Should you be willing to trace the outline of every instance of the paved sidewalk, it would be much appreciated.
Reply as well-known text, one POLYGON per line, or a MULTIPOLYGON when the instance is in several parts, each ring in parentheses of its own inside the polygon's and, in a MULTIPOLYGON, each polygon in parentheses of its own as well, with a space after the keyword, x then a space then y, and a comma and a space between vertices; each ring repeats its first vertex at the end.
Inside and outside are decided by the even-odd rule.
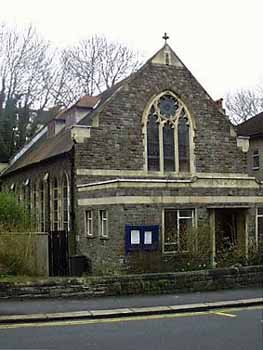
POLYGON ((113 297, 81 298, 61 299, 45 299, 18 301, 20 300, 13 300, 0 301, 0 316, 19 315, 66 313, 103 310, 124 309, 145 308, 166 306, 168 307, 173 306, 214 303, 222 302, 226 305, 230 302, 234 303, 250 299, 258 299, 263 297, 263 288, 255 288, 251 289, 224 290, 211 292, 201 292, 181 294, 150 296, 149 295, 139 296, 113 297))

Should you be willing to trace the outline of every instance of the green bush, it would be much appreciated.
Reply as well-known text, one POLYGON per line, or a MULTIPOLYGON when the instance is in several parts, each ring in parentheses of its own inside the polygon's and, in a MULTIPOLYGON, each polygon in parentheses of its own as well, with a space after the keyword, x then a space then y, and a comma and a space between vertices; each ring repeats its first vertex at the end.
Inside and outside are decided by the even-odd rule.
POLYGON ((18 203, 14 194, 1 192, 0 195, 0 264, 10 273, 18 275, 35 275, 35 261, 34 236, 29 232, 33 232, 35 227, 33 218, 31 218, 30 214, 23 204, 18 203))
POLYGON ((182 246, 187 247, 186 251, 182 251, 175 254, 167 258, 167 268, 171 271, 191 271, 198 270, 207 269, 211 267, 211 238, 210 229, 208 225, 202 225, 191 229, 185 236, 185 241, 183 242, 181 241, 182 246))
POLYGON ((216 267, 230 267, 236 265, 247 265, 247 260, 245 256, 244 251, 241 247, 236 244, 230 244, 225 248, 221 247, 221 249, 218 249, 216 253, 216 267))
POLYGON ((254 242, 250 242, 249 247, 248 255, 248 259, 247 264, 250 265, 262 265, 263 263, 263 241, 260 241, 258 247, 254 242))
POLYGON ((0 232, 15 231, 25 231, 33 226, 34 226, 33 220, 30 215, 27 209, 22 204, 18 203, 14 194, 10 193, 0 192, 0 232))

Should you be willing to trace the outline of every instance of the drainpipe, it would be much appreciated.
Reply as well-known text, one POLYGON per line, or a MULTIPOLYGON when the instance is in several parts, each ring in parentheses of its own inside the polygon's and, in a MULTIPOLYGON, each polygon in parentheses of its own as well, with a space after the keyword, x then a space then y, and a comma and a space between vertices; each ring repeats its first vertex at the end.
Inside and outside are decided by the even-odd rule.
POLYGON ((71 225, 70 238, 69 255, 73 255, 76 254, 76 217, 75 213, 76 211, 75 194, 75 190, 74 192, 75 186, 75 143, 74 143, 70 153, 71 172, 70 181, 70 198, 71 202, 70 217, 71 225))

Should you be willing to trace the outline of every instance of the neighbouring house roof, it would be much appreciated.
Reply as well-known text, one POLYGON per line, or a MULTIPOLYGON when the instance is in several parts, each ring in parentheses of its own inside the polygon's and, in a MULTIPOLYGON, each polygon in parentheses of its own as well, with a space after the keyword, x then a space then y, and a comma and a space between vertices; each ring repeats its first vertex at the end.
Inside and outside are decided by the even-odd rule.
POLYGON ((93 108, 97 103, 100 99, 100 96, 90 96, 86 95, 82 97, 76 102, 75 106, 80 107, 89 108, 93 108))
POLYGON ((263 135, 263 112, 262 112, 242 123, 237 126, 236 128, 238 136, 248 136, 253 137, 263 135))
MULTIPOLYGON (((6 175, 17 170, 25 167, 31 165, 35 164, 47 159, 66 153, 70 151, 73 145, 73 141, 71 137, 70 129, 65 128, 55 136, 48 138, 48 133, 47 131, 35 142, 16 160, 8 167, 4 173, 6 175)), ((100 99, 100 96, 86 96, 88 95, 82 97, 72 106, 67 110, 74 108, 74 107, 91 109, 97 104, 100 99)), ((66 108, 58 113, 54 119, 63 119, 64 113, 66 111, 66 108)))

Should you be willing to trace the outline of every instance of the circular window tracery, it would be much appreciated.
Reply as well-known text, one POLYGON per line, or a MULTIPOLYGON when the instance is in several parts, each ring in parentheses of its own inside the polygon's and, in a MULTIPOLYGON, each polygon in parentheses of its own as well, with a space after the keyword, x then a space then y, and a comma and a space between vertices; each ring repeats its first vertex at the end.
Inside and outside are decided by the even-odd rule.
POLYGON ((168 92, 166 92, 153 101, 148 116, 153 115, 157 117, 157 122, 163 124, 163 125, 167 123, 171 125, 172 126, 174 126, 178 118, 182 117, 187 114, 186 113, 182 104, 174 95, 168 92))
POLYGON ((170 94, 166 94, 166 95, 161 96, 158 102, 158 106, 160 111, 160 114, 164 117, 169 118, 174 117, 179 107, 178 105, 178 101, 171 95, 170 94))

